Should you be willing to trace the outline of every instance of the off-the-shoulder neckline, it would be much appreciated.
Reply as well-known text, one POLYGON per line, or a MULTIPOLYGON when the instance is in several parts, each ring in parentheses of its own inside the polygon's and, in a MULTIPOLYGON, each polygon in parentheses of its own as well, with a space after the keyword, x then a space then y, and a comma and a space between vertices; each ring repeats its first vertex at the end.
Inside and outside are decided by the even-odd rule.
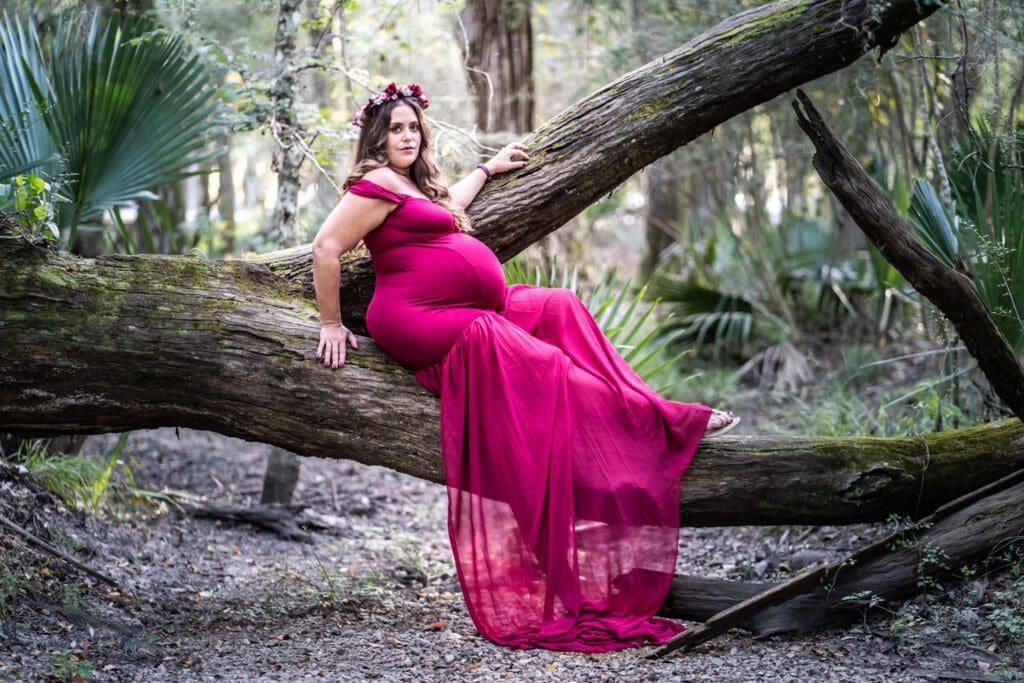
POLYGON ((377 188, 386 192, 404 197, 408 199, 415 199, 424 200, 433 203, 428 197, 421 197, 389 189, 364 177, 359 179, 357 182, 364 182, 374 186, 377 188))

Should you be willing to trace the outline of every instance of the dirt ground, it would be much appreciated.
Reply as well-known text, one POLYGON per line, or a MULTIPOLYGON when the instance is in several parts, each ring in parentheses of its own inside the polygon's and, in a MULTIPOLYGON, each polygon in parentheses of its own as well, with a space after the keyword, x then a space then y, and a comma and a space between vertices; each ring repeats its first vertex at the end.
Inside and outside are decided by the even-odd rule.
MULTIPOLYGON (((534 681, 664 680, 671 681, 900 681, 1024 679, 1024 649, 991 625, 988 596, 1009 579, 1005 573, 986 572, 950 591, 932 591, 904 604, 887 606, 852 627, 804 636, 758 640, 740 631, 723 636, 687 654, 649 662, 647 648, 597 655, 502 649, 478 637, 462 603, 446 534, 444 488, 389 471, 342 461, 305 459, 296 500, 334 528, 308 531, 312 543, 285 540, 251 525, 198 518, 176 511, 174 504, 116 505, 100 519, 64 508, 9 466, 0 471, 0 514, 58 545, 119 584, 115 589, 53 557, 30 550, 18 536, 5 529, 0 539, 3 632, 0 641, 0 680, 11 681, 534 681)), ((180 491, 207 501, 250 503, 258 497, 267 447, 209 433, 167 429, 133 433, 128 445, 138 483, 153 490, 180 491)), ((868 527, 781 527, 725 529, 682 529, 678 572, 743 579, 778 578, 789 567, 832 558, 864 541, 875 531, 868 527)), ((85 452, 101 453, 113 445, 113 436, 91 437, 85 452)))

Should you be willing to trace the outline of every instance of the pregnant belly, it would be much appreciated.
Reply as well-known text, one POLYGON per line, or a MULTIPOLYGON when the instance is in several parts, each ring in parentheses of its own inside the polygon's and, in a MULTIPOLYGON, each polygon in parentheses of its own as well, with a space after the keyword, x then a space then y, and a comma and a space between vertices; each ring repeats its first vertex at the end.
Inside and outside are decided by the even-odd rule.
POLYGON ((494 310, 501 303, 505 286, 504 275, 498 259, 488 247, 471 236, 461 233, 452 233, 430 246, 421 254, 417 254, 418 261, 404 279, 411 279, 416 290, 411 298, 412 303, 429 306, 464 306, 494 310))
POLYGON ((392 261, 380 265, 398 267, 394 270, 378 267, 375 292, 367 314, 367 322, 371 335, 383 350, 407 366, 418 369, 434 363, 445 355, 468 324, 484 311, 497 309, 504 297, 505 283, 500 263, 488 247, 471 236, 460 233, 451 233, 426 245, 407 245, 386 256, 392 261))
POLYGON ((466 306, 493 310, 501 303, 505 286, 503 271, 497 258, 488 247, 471 236, 461 233, 449 233, 425 243, 403 245, 375 259, 377 293, 387 293, 389 300, 397 304, 434 307, 466 306))

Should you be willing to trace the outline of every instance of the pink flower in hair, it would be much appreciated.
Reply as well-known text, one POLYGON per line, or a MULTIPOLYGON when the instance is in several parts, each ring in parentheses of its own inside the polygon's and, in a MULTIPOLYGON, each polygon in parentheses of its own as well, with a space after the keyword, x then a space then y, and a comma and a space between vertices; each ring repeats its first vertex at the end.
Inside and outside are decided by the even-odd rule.
POLYGON ((370 98, 367 103, 360 108, 353 118, 353 125, 361 128, 367 117, 372 116, 377 109, 386 102, 402 99, 409 99, 415 101, 423 110, 429 106, 429 100, 424 94, 422 88, 416 84, 409 84, 399 88, 393 81, 387 87, 370 98))

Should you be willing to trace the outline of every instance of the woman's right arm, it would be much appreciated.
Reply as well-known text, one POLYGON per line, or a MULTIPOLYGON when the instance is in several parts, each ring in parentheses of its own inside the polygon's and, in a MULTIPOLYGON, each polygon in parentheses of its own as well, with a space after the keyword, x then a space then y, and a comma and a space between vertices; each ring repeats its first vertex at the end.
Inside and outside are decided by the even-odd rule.
POLYGON ((318 232, 312 245, 314 286, 321 319, 320 338, 316 355, 318 359, 322 358, 325 366, 336 368, 345 362, 347 342, 354 349, 358 348, 355 335, 343 325, 339 300, 340 278, 340 256, 352 248, 366 235, 383 222, 395 205, 384 200, 367 198, 347 192, 329 215, 318 232))

